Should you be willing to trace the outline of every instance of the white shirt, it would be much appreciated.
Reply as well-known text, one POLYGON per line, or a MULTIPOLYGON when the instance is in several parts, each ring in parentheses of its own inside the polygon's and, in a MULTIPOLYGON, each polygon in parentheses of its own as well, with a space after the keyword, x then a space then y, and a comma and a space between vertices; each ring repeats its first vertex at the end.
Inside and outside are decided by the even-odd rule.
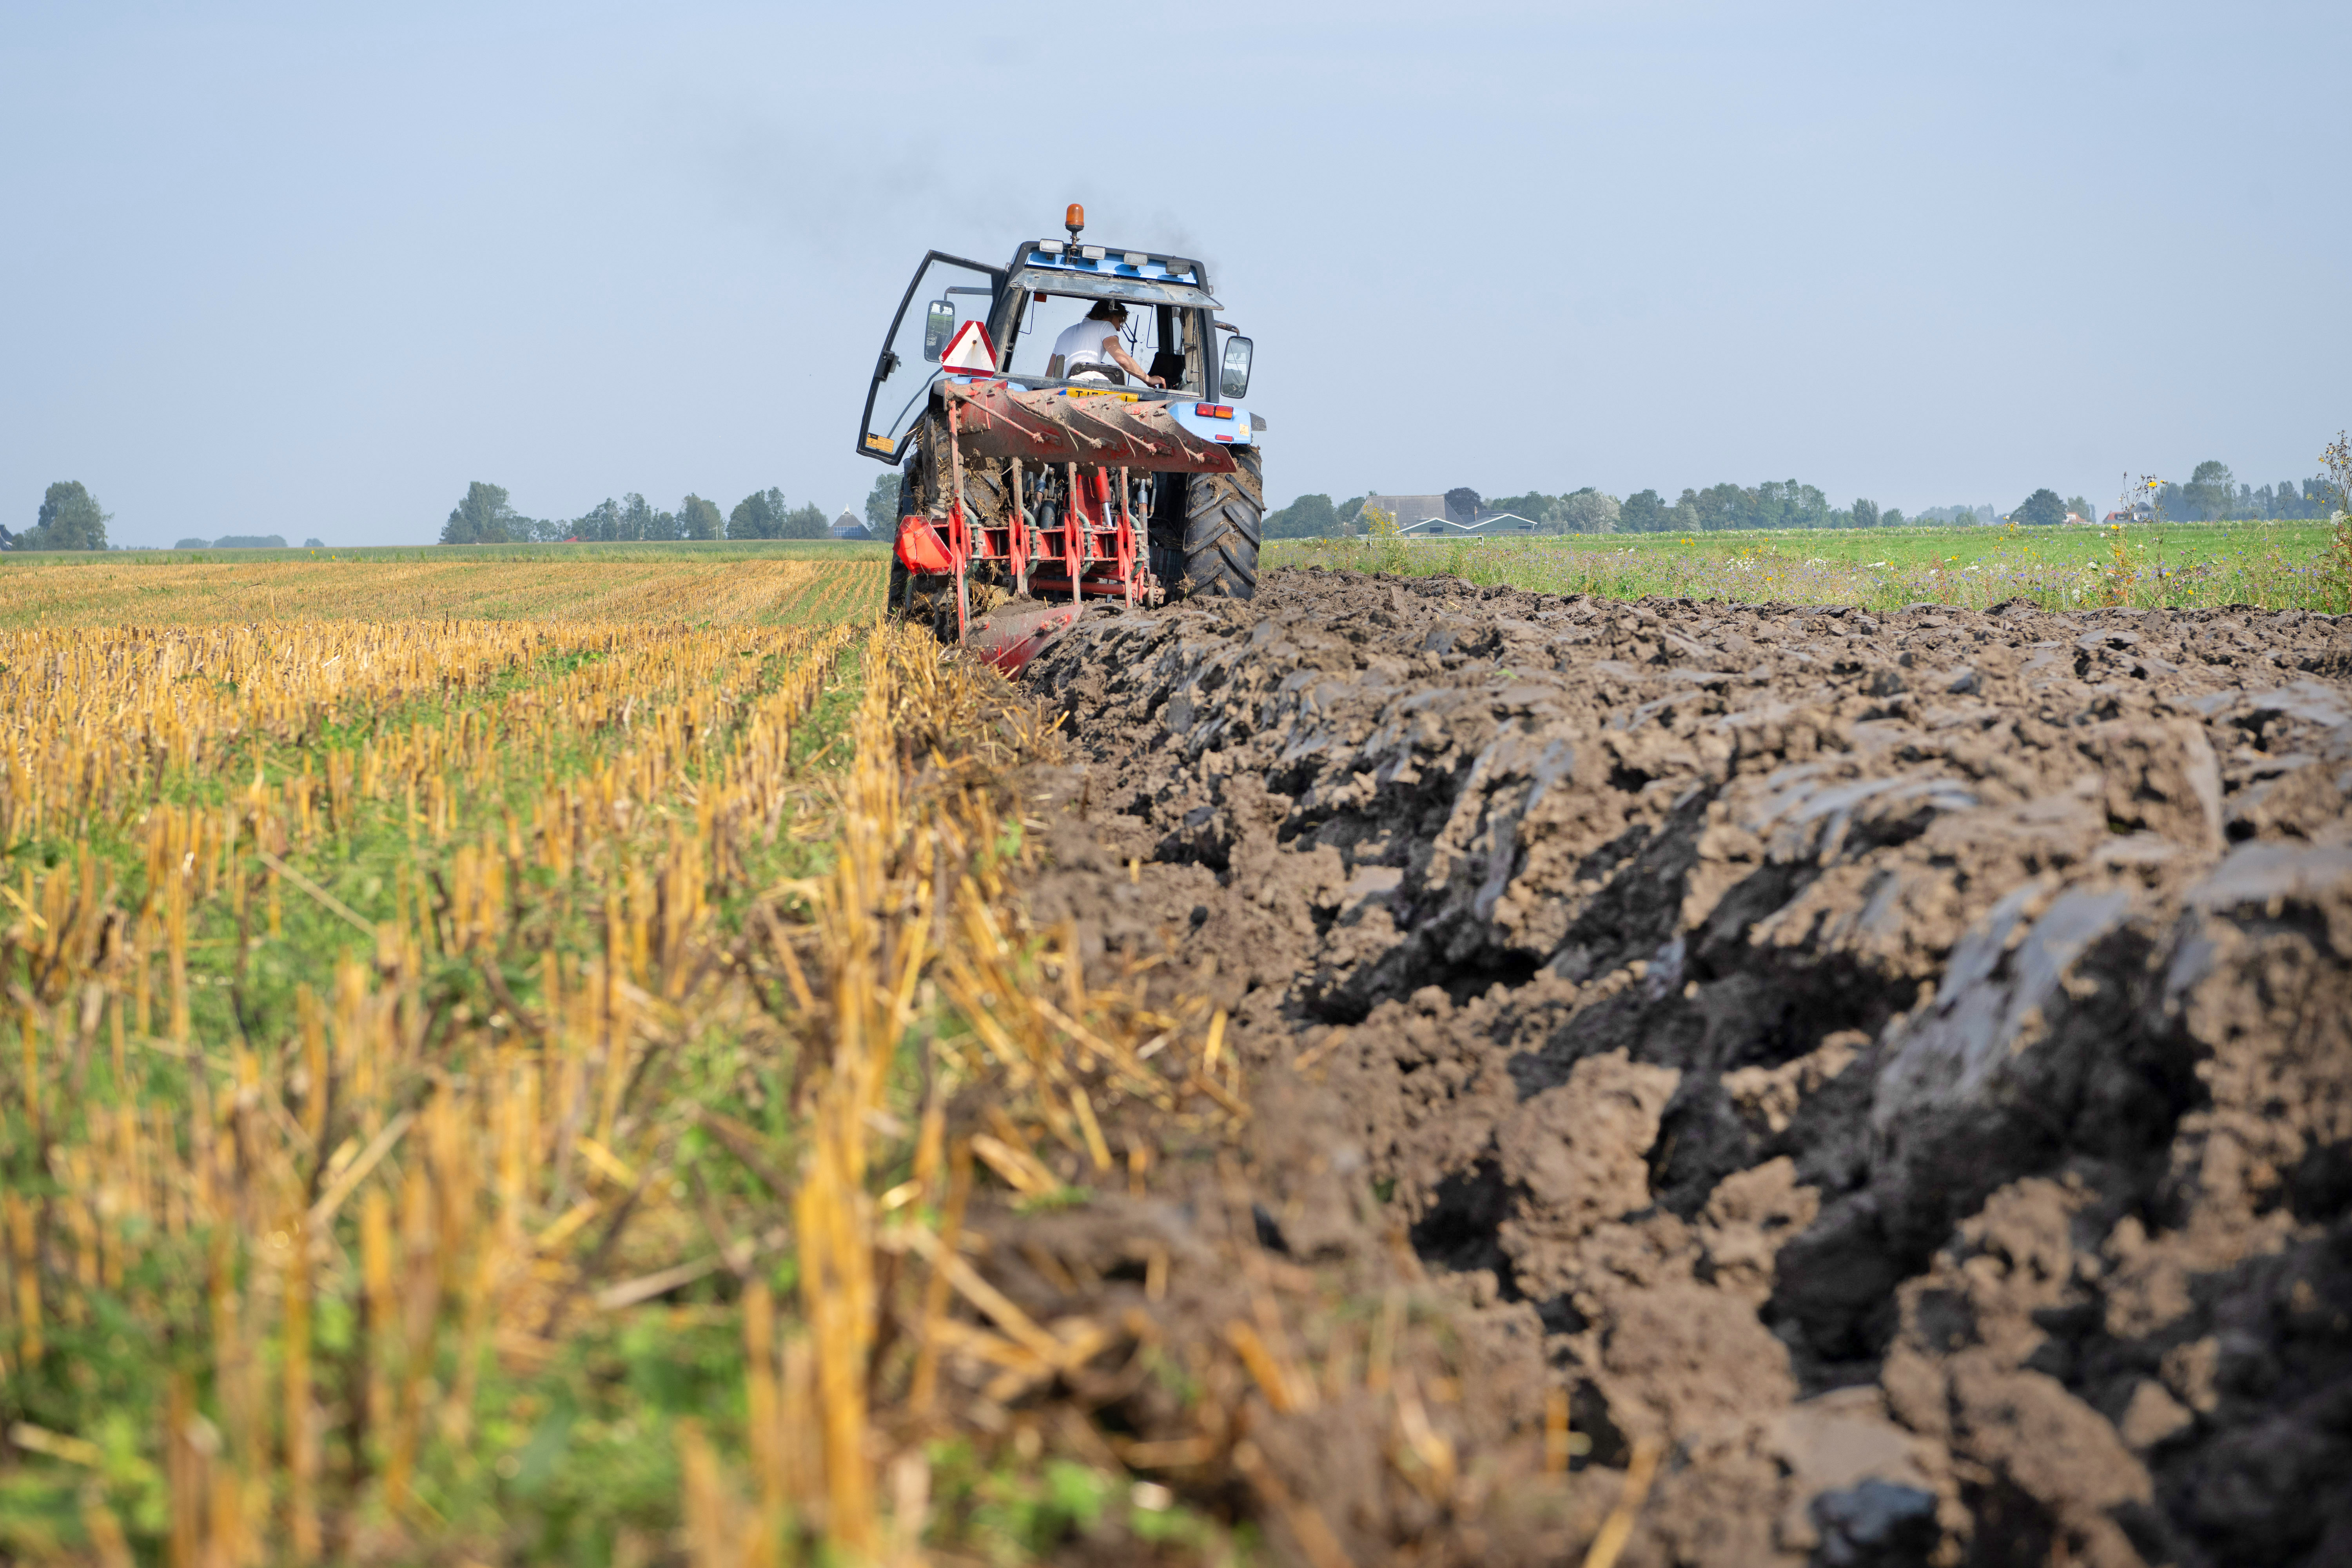
POLYGON ((1118 324, 1107 321, 1085 319, 1061 332, 1054 342, 1053 353, 1063 357, 1066 378, 1074 374, 1080 365, 1116 365, 1103 345, 1106 340, 1118 336, 1118 324))

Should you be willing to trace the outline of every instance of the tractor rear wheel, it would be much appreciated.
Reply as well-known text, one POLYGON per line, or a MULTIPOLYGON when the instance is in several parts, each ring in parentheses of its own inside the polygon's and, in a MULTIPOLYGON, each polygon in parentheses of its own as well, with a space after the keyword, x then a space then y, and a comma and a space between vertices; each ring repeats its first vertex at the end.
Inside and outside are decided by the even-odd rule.
MULTIPOLYGON (((894 531, 885 613, 932 629, 937 633, 944 612, 951 638, 954 593, 952 575, 911 572, 898 557, 894 531)), ((922 460, 919 453, 907 461, 902 473, 898 509, 899 519, 925 515, 928 502, 922 460)))
POLYGON ((1009 459, 966 458, 963 464, 965 502, 969 524, 976 530, 983 526, 1004 528, 1012 516, 1011 471, 1009 459))
MULTIPOLYGON (((928 516, 945 531, 952 479, 949 436, 943 420, 928 414, 919 423, 911 438, 918 445, 906 462, 908 479, 902 482, 902 505, 928 516)), ((967 520, 971 528, 1005 526, 1012 513, 1010 460, 965 456, 961 464, 967 520)))
POLYGON ((1255 596, 1265 508, 1260 449, 1252 446, 1234 448, 1236 466, 1231 474, 1192 474, 1182 485, 1181 516, 1164 505, 1154 519, 1152 564, 1156 574, 1177 598, 1223 596, 1245 600, 1255 596))

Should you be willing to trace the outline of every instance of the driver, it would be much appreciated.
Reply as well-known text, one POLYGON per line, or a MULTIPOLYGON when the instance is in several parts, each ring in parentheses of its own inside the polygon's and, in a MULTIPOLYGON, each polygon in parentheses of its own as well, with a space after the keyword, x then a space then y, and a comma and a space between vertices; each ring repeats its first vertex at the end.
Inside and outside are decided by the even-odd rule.
POLYGON ((1118 381, 1112 367, 1141 383, 1159 388, 1166 386, 1162 377, 1149 374, 1127 352, 1120 338, 1128 315, 1127 306, 1117 300, 1097 300, 1082 320, 1058 335, 1055 342, 1049 373, 1072 380, 1089 377, 1108 382, 1118 381))

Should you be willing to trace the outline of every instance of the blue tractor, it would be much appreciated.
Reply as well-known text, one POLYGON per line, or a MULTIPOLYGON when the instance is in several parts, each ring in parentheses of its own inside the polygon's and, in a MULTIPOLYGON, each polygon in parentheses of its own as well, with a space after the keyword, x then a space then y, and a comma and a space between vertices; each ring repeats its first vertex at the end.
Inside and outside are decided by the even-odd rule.
POLYGON ((1024 242, 1003 268, 929 251, 905 291, 875 368, 856 441, 860 454, 903 470, 889 590, 891 608, 959 639, 977 634, 989 656, 1010 666, 1094 597, 1148 605, 1171 596, 1253 596, 1265 506, 1259 437, 1265 423, 1246 408, 1253 342, 1220 319, 1204 267, 1194 259, 1083 243, 1084 209, 1070 206, 1066 238, 1024 242), (1101 321, 1103 301, 1125 308, 1119 363, 1066 363, 1051 351, 1063 327, 1101 321))

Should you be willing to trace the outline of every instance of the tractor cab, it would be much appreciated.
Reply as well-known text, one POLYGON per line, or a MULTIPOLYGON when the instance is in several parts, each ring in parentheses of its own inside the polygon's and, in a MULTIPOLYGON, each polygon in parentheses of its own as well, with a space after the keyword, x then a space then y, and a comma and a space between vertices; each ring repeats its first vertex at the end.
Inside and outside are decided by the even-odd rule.
POLYGON ((961 636, 971 627, 972 584, 1077 605, 1087 597, 1119 596, 1131 604, 1204 591, 1247 598, 1254 592, 1262 497, 1256 437, 1265 425, 1245 407, 1254 344, 1225 321, 1197 259, 1082 243, 1083 209, 1073 205, 1066 220, 1069 238, 1029 240, 1001 268, 937 250, 927 253, 903 293, 870 378, 856 449, 905 473, 894 558, 892 606, 961 636), (1056 340, 1106 300, 1124 306, 1114 363, 1067 365, 1054 354, 1056 340))
POLYGON ((1158 389, 1125 377, 1123 389, 1150 401, 1238 404, 1247 394, 1254 342, 1215 319, 1221 305, 1209 292, 1206 270, 1198 260, 1079 243, 1084 211, 1072 207, 1070 239, 1040 239, 1019 246, 1008 266, 999 268, 936 250, 927 253, 901 298, 873 374, 857 442, 860 453, 895 466, 908 432, 925 411, 942 376, 993 374, 1024 389, 1092 384, 1060 374, 1050 354, 1055 341, 1099 300, 1117 300, 1129 308, 1124 335, 1128 354, 1167 385, 1158 389), (965 326, 975 321, 984 330, 985 363, 975 364, 970 349, 945 363, 965 326))

